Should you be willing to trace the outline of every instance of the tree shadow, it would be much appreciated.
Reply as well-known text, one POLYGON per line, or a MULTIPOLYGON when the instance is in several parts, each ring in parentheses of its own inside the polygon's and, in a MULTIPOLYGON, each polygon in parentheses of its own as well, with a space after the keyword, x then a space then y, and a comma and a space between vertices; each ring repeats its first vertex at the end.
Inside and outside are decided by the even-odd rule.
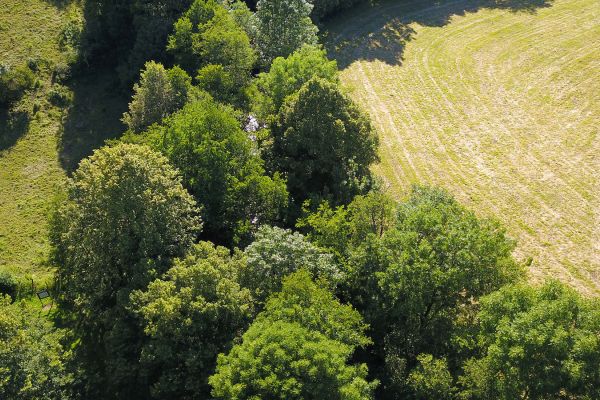
POLYGON ((14 145, 20 137, 28 131, 30 122, 30 117, 28 112, 24 111, 10 111, 0 107, 0 152, 8 149, 14 145))
POLYGON ((461 16, 483 9, 504 9, 513 12, 535 13, 538 9, 551 6, 553 0, 414 0, 410 1, 392 0, 376 3, 364 4, 342 13, 330 20, 327 26, 325 42, 329 54, 338 61, 339 68, 344 69, 356 60, 381 61, 391 65, 401 65, 403 61, 403 54, 406 43, 414 38, 416 32, 411 26, 414 22, 425 26, 440 27, 448 24, 453 16, 461 16))
POLYGON ((76 169, 82 159, 88 156, 96 149, 104 145, 106 140, 116 138, 122 134, 125 128, 121 120, 123 114, 127 109, 127 97, 120 89, 120 82, 114 70, 106 68, 101 70, 94 70, 85 75, 79 76, 68 84, 73 92, 73 100, 64 120, 59 145, 59 157, 62 167, 70 174, 76 169))
POLYGON ((54 6, 59 9, 63 9, 67 7, 71 4, 79 0, 46 0, 44 1, 54 6))

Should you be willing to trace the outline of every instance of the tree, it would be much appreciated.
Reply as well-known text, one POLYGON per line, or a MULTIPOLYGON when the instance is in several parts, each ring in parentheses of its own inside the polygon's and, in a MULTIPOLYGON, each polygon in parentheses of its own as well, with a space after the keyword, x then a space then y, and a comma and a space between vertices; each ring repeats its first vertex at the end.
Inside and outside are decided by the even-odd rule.
POLYGON ((262 160, 258 154, 253 143, 241 129, 232 108, 217 103, 210 99, 203 99, 190 104, 166 120, 163 125, 153 127, 145 134, 138 138, 130 138, 148 143, 161 152, 182 172, 184 184, 203 207, 202 213, 205 224, 204 237, 222 244, 246 243, 255 229, 260 225, 273 223, 282 218, 287 202, 287 194, 284 182, 277 173, 271 177, 265 174, 262 160))
POLYGON ((71 386, 73 382, 73 376, 67 372, 66 364, 69 356, 60 343, 66 333, 61 330, 54 329, 48 321, 18 304, 10 305, 11 301, 9 296, 0 295, 0 397, 4 399, 35 400, 62 400, 71 398, 71 386))
POLYGON ((209 379, 213 388, 212 395, 219 399, 244 399, 259 398, 282 399, 371 399, 376 382, 370 383, 366 381, 367 369, 365 365, 349 365, 348 361, 356 347, 369 343, 364 335, 365 327, 358 313, 350 307, 339 304, 332 294, 314 284, 307 271, 300 271, 287 278, 283 286, 282 293, 271 298, 264 312, 260 314, 244 335, 242 343, 234 346, 228 355, 219 355, 216 373, 209 379))
POLYGON ((146 62, 150 60, 166 61, 165 43, 174 23, 190 5, 193 0, 87 0, 83 6, 83 10, 86 23, 84 31, 82 47, 86 63, 93 64, 99 62, 116 64, 123 86, 128 88, 136 78, 146 62))
POLYGON ((137 291, 132 294, 132 302, 135 311, 143 321, 144 331, 148 337, 142 348, 141 364, 151 383, 153 397, 161 399, 203 399, 209 397, 208 377, 214 372, 217 354, 229 350, 230 342, 246 328, 253 314, 253 304, 249 289, 240 288, 238 274, 246 262, 241 253, 231 257, 228 250, 222 247, 215 247, 207 242, 201 242, 192 249, 185 258, 178 259, 164 277, 153 281, 145 291, 137 291))
POLYGON ((456 398, 453 378, 448 369, 447 363, 445 359, 436 359, 429 354, 422 354, 417 357, 418 365, 409 375, 409 384, 413 390, 417 399, 422 400, 436 399, 437 400, 451 400, 456 398))
POLYGON ((478 340, 482 353, 465 364, 465 376, 461 380, 464 387, 463 397, 467 399, 529 399, 533 400, 570 399, 591 399, 600 397, 600 374, 598 367, 600 360, 600 308, 597 300, 584 299, 573 290, 557 282, 551 281, 539 288, 523 284, 506 287, 481 299, 481 310, 478 315, 479 332, 478 340))
POLYGON ((381 398, 402 398, 412 393, 406 378, 416 365, 419 354, 428 353, 438 358, 446 357, 451 366, 461 362, 465 350, 460 347, 460 340, 465 324, 474 318, 479 298, 519 279, 524 274, 511 255, 515 243, 507 237, 503 228, 495 221, 478 219, 474 213, 461 206, 452 196, 440 189, 415 186, 408 201, 390 207, 387 197, 374 195, 357 198, 357 202, 337 209, 321 208, 314 217, 305 218, 307 226, 314 227, 308 236, 318 244, 333 248, 342 260, 344 282, 340 282, 340 293, 356 307, 370 325, 375 346, 371 349, 372 365, 385 365, 386 370, 379 373, 383 381, 381 398), (342 243, 335 246, 336 237, 342 243))
POLYGON ((365 195, 356 195, 350 204, 333 209, 328 202, 321 203, 315 211, 311 212, 308 207, 304 207, 304 216, 297 221, 297 226, 301 229, 306 229, 308 237, 313 243, 335 255, 338 261, 343 263, 351 256, 352 250, 365 242, 371 234, 379 238, 396 225, 396 213, 397 203, 381 190, 372 190, 365 195))
POLYGON ((320 200, 325 198, 336 205, 349 203, 354 195, 359 194, 370 182, 369 166, 378 159, 377 152, 378 139, 368 119, 348 97, 342 93, 336 85, 319 78, 312 78, 300 90, 297 94, 291 97, 281 109, 272 130, 273 139, 272 156, 275 169, 285 173, 288 181, 288 190, 298 206, 306 199, 320 200))
POLYGON ((243 17, 242 8, 236 7, 237 12, 231 12, 222 5, 213 0, 196 0, 185 14, 176 23, 174 27, 174 33, 170 36, 168 49, 174 56, 176 61, 191 74, 198 71, 197 80, 200 86, 209 91, 213 96, 240 105, 247 101, 244 97, 244 89, 248 86, 251 77, 250 73, 256 61, 256 54, 250 44, 250 40, 245 30, 238 23, 234 17, 243 17), (215 84, 215 74, 218 70, 220 85, 215 84))
POLYGON ((256 105, 260 114, 264 117, 277 113, 287 97, 295 93, 308 81, 315 76, 334 83, 339 81, 336 61, 329 61, 323 48, 311 45, 304 45, 286 58, 282 57, 275 58, 268 72, 260 73, 257 80, 257 85, 261 94, 256 105))
POLYGON ((196 71, 201 65, 196 48, 200 39, 201 31, 202 27, 210 21, 215 16, 215 10, 220 5, 214 0, 194 0, 188 10, 174 23, 173 33, 169 36, 168 41, 167 49, 174 57, 177 64, 190 73, 196 71))
POLYGON ((188 93, 191 88, 191 78, 181 69, 177 67, 167 70, 160 64, 151 61, 147 63, 140 77, 140 82, 135 84, 133 88, 134 92, 132 100, 129 106, 129 111, 123 115, 123 122, 134 132, 138 133, 155 123, 160 123, 166 117, 182 107, 188 101, 188 93))
POLYGON ((82 162, 68 183, 66 198, 54 215, 51 226, 50 239, 53 246, 53 258, 62 290, 61 297, 64 308, 74 313, 77 320, 77 333, 81 340, 79 358, 89 380, 89 389, 104 392, 107 397, 128 397, 136 384, 136 370, 126 358, 134 358, 139 334, 128 310, 130 291, 144 287, 153 279, 165 271, 171 258, 182 256, 191 244, 200 226, 194 200, 181 185, 179 176, 164 157, 145 146, 126 144, 119 144, 112 147, 104 147, 82 162), (123 384, 130 389, 110 387, 104 379, 108 376, 113 385, 123 384))
POLYGON ((313 6, 305 0, 258 0, 255 23, 257 32, 256 41, 263 65, 268 67, 276 57, 286 57, 305 44, 317 44, 317 28, 312 22, 309 16, 313 6))
POLYGON ((202 65, 222 65, 226 72, 230 74, 236 83, 240 85, 246 85, 250 79, 250 72, 256 60, 256 54, 250 45, 250 41, 248 36, 224 7, 219 7, 215 9, 213 18, 206 23, 202 28, 197 46, 197 51, 202 61, 202 65))
POLYGON ((258 229, 254 240, 244 251, 248 261, 241 271, 241 277, 243 285, 251 290, 257 302, 262 305, 270 295, 281 290, 283 279, 288 275, 301 269, 309 270, 314 278, 326 278, 331 284, 335 284, 340 278, 338 269, 333 261, 333 257, 317 248, 304 238, 301 234, 275 227, 264 226, 258 229))
POLYGON ((359 313, 350 305, 341 304, 337 298, 330 292, 328 282, 323 280, 313 281, 310 272, 304 269, 293 273, 284 278, 282 285, 281 292, 273 294, 269 299, 263 312, 254 321, 285 321, 291 323, 297 323, 308 329, 317 331, 329 338, 349 346, 353 349, 366 346, 372 342, 365 334, 367 327, 359 313))

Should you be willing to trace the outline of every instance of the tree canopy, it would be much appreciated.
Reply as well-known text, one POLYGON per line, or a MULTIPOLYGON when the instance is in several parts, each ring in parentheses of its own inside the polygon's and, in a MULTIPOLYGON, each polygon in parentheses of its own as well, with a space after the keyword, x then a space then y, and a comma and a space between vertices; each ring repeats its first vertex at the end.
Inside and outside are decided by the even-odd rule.
POLYGON ((572 398, 577 399, 591 399, 600 397, 600 374, 598 370, 600 359, 600 309, 597 299, 591 300, 584 299, 572 290, 557 282, 549 282, 538 289, 524 284, 506 287, 481 299, 481 310, 478 316, 479 331, 478 343, 481 348, 481 355, 473 358, 466 365, 462 383, 466 388, 464 397, 471 399, 530 399, 534 400, 572 398))
POLYGON ((308 81, 315 76, 334 83, 338 83, 337 62, 328 60, 325 50, 317 46, 311 45, 304 45, 287 57, 278 57, 274 59, 268 72, 261 73, 255 81, 261 94, 257 103, 258 112, 265 117, 277 113, 287 97, 295 93, 308 81))
POLYGON ((349 206, 336 209, 321 207, 315 214, 304 219, 302 225, 311 230, 309 236, 319 244, 333 249, 343 261, 345 282, 340 285, 340 293, 360 310, 371 327, 371 334, 375 343, 372 353, 387 369, 382 375, 385 398, 397 398, 406 394, 408 373, 416 364, 418 355, 429 352, 435 356, 457 356, 463 350, 453 339, 454 335, 461 336, 463 327, 461 321, 473 317, 480 297, 520 278, 522 271, 510 256, 515 245, 495 221, 478 219, 474 214, 463 207, 450 195, 442 190, 416 186, 408 200, 394 206, 384 195, 378 194, 357 197, 349 206))
POLYGON ((141 74, 139 83, 135 84, 133 88, 134 93, 129 106, 129 111, 123 115, 123 122, 134 132, 138 133, 155 123, 160 123, 166 117, 182 107, 188 101, 188 93, 191 89, 191 78, 180 68, 165 69, 163 65, 153 62, 147 62, 141 74))
POLYGON ((256 41, 262 63, 268 67, 275 57, 286 57, 305 44, 317 44, 316 34, 318 30, 311 20, 309 16, 313 6, 305 0, 259 0, 256 7, 255 19, 256 31, 256 41))
POLYGON ((4 399, 45 400, 62 400, 72 395, 73 376, 68 370, 67 366, 69 355, 60 342, 65 337, 65 331, 55 329, 49 321, 33 312, 27 310, 25 305, 11 304, 11 300, 8 296, 0 295, 0 397, 4 399))
POLYGON ((210 99, 203 99, 189 104, 183 109, 164 121, 162 125, 154 127, 137 139, 150 144, 155 149, 163 153, 182 172, 183 182, 201 205, 205 236, 221 244, 242 243, 248 240, 251 234, 259 225, 274 223, 283 217, 287 203, 287 193, 284 182, 277 172, 272 177, 266 174, 262 161, 249 137, 243 132, 232 108, 217 103, 210 99))
POLYGON ((359 315, 350 307, 340 305, 326 289, 316 287, 307 272, 301 271, 286 279, 281 295, 271 298, 266 309, 250 327, 243 337, 241 344, 235 345, 228 354, 219 356, 216 373, 209 379, 213 389, 212 394, 218 399, 248 399, 252 398, 293 399, 371 399, 375 383, 367 382, 367 365, 353 365, 348 363, 356 345, 365 344, 364 328, 359 315))
POLYGON ((51 229, 51 239, 55 247, 54 257, 67 299, 79 308, 83 317, 93 322, 98 320, 103 309, 114 304, 120 290, 145 285, 152 276, 153 271, 164 258, 183 256, 201 226, 194 200, 181 185, 181 178, 164 157, 145 146, 130 144, 118 144, 96 150, 92 156, 82 161, 69 183, 65 201, 56 212, 51 229))
POLYGON ((339 270, 331 255, 321 250, 308 241, 299 233, 275 227, 263 226, 258 230, 252 243, 245 249, 244 253, 248 260, 241 272, 241 278, 245 287, 250 288, 257 302, 264 303, 269 296, 280 291, 283 280, 287 275, 302 269, 309 271, 314 278, 324 278, 334 285, 340 279, 339 270))
POLYGON ((271 148, 274 169, 285 173, 288 181, 288 190, 298 206, 306 199, 317 200, 326 199, 337 205, 349 203, 353 196, 368 188, 371 177, 369 167, 378 159, 377 152, 378 138, 366 115, 334 84, 316 77, 305 83, 295 95, 291 96, 281 109, 272 128, 273 143, 271 148))
POLYGON ((247 327, 253 315, 253 300, 249 289, 240 288, 238 275, 246 260, 239 254, 231 258, 226 248, 214 246, 207 242, 201 242, 190 250, 186 257, 176 260, 173 267, 163 277, 150 283, 147 289, 132 293, 132 303, 136 313, 143 322, 144 330, 147 337, 141 351, 141 363, 148 377, 153 397, 160 399, 203 399, 209 396, 208 378, 213 371, 217 355, 228 350, 231 341, 247 327))

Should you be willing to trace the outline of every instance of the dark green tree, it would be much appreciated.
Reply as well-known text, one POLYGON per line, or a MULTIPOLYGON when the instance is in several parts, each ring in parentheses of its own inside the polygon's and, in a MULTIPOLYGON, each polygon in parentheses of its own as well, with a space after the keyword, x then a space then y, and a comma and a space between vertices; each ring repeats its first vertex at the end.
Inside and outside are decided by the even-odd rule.
POLYGON ((247 88, 250 82, 251 71, 256 61, 256 54, 250 44, 250 40, 247 33, 237 22, 236 16, 242 17, 239 7, 237 13, 230 11, 223 5, 213 0, 196 0, 188 11, 176 22, 173 33, 169 39, 168 49, 174 56, 176 61, 191 74, 197 73, 196 79, 200 87, 206 90, 218 100, 233 103, 239 106, 245 106, 248 102, 247 88))
POLYGON ((304 218, 303 225, 312 228, 309 237, 321 246, 332 248, 343 261, 345 282, 340 283, 340 294, 359 309, 371 327, 371 333, 375 344, 368 354, 373 366, 387 368, 376 373, 383 378, 381 398, 403 398, 411 392, 407 379, 421 353, 428 353, 436 357, 446 357, 451 366, 459 364, 468 350, 463 348, 465 324, 474 318, 479 298, 522 277, 522 269, 512 259, 513 241, 507 237, 503 228, 496 221, 478 219, 474 213, 461 206, 452 196, 440 189, 415 187, 409 199, 392 208, 386 196, 374 195, 357 198, 356 203, 334 210, 323 206, 315 215, 304 218))
POLYGON ((204 399, 209 397, 208 377, 213 373, 218 354, 229 350, 232 339, 241 334, 249 323, 253 314, 253 303, 249 289, 242 289, 238 283, 240 271, 245 264, 245 258, 239 253, 231 257, 227 248, 215 247, 207 242, 201 242, 192 249, 185 258, 177 260, 164 277, 151 283, 146 290, 134 292, 132 296, 133 307, 143 322, 144 330, 147 337, 142 348, 141 365, 151 384, 153 397, 159 399, 204 399))
POLYGON ((305 0, 259 0, 256 7, 255 19, 256 29, 256 43, 259 51, 262 64, 267 68, 276 57, 286 57, 305 44, 317 44, 317 30, 309 16, 313 6, 305 0))
POLYGON ((337 85, 319 78, 312 78, 293 96, 282 107, 272 130, 273 141, 271 150, 273 163, 276 169, 285 173, 288 181, 288 189, 297 206, 308 199, 316 200, 327 199, 336 205, 349 203, 353 196, 364 190, 371 182, 370 166, 378 159, 377 152, 378 138, 369 120, 348 97, 341 92, 337 85))
POLYGON ((256 82, 260 93, 256 101, 256 107, 259 114, 264 118, 277 113, 287 97, 295 93, 308 81, 315 76, 334 83, 339 81, 336 61, 328 60, 324 49, 311 45, 304 45, 286 58, 280 57, 275 58, 268 72, 260 73, 256 82))

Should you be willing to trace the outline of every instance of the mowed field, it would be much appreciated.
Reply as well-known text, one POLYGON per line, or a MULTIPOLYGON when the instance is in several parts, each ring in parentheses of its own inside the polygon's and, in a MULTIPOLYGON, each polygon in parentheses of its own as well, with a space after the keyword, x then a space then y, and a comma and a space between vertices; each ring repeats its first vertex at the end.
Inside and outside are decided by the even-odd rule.
POLYGON ((366 6, 343 15, 328 26, 327 39, 330 56, 336 58, 342 70, 342 79, 354 98, 371 116, 381 137, 381 163, 375 168, 395 196, 403 197, 412 183, 436 184, 445 188, 480 215, 499 219, 518 242, 516 258, 528 263, 533 281, 549 277, 559 278, 591 296, 600 292, 600 0, 512 1, 457 1, 435 2, 422 0, 411 3, 399 1, 366 6))

